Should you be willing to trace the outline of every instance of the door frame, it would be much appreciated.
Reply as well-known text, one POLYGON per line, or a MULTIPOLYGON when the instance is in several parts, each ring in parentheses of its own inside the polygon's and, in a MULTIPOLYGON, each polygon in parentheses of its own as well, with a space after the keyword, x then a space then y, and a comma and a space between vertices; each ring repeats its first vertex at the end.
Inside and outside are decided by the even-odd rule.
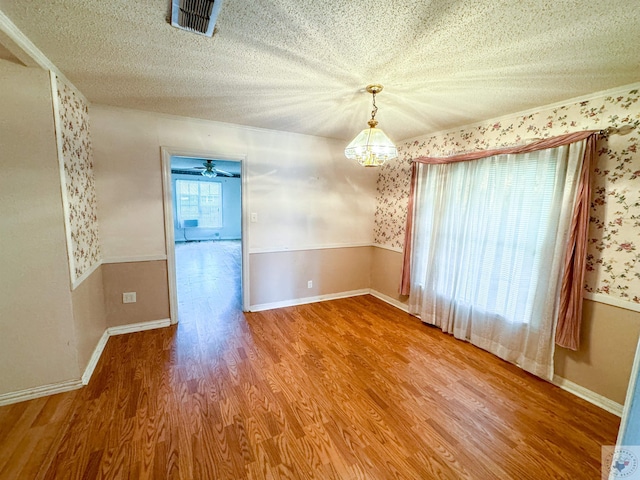
MULTIPOLYGON (((640 382, 640 339, 639 337, 633 364, 626 396, 617 439, 616 447, 622 447, 627 446, 623 442, 627 429, 632 409, 636 411, 640 410, 640 399, 637 394, 638 390, 638 382, 640 382)), ((613 474, 608 478, 613 479, 613 474)))
POLYGON ((242 311, 249 311, 250 302, 249 281, 249 223, 246 154, 231 154, 225 153, 217 154, 204 150, 197 150, 181 147, 169 147, 161 146, 162 174, 163 200, 165 236, 165 246, 167 261, 169 292, 169 300, 171 324, 176 324, 178 320, 178 306, 176 276, 175 247, 173 193, 171 173, 171 156, 194 157, 200 159, 239 162, 241 169, 241 230, 242 262, 241 282, 242 296, 242 311))

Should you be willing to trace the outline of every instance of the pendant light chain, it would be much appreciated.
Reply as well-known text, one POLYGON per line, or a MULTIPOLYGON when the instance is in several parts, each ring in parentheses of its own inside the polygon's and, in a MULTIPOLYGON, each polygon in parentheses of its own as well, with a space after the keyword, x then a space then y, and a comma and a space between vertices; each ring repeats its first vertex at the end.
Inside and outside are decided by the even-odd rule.
POLYGON ((375 99, 376 97, 376 92, 375 89, 372 93, 373 99, 373 107, 374 107, 371 113, 371 120, 375 120, 375 115, 377 114, 378 108, 376 105, 375 99))

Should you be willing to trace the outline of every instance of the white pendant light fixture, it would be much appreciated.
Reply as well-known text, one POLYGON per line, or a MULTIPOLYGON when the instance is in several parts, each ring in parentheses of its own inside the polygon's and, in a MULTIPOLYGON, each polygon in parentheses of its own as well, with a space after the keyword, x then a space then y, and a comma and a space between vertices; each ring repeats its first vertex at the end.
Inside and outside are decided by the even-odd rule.
POLYGON ((373 95, 373 109, 371 113, 371 118, 368 122, 369 128, 362 131, 345 149, 345 157, 357 160, 360 165, 367 167, 376 167, 385 163, 385 161, 397 158, 397 148, 393 143, 381 129, 376 128, 378 122, 374 119, 378 109, 375 102, 375 97, 384 87, 378 84, 373 84, 366 87, 366 91, 373 95))

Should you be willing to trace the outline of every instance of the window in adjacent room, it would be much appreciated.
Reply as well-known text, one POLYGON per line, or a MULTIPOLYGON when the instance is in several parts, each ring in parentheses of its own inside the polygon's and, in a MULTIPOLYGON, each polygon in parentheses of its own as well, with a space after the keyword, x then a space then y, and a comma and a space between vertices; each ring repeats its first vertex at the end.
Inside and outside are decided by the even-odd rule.
POLYGON ((218 182, 211 182, 188 180, 176 180, 176 195, 177 217, 179 224, 183 227, 218 228, 222 228, 222 185, 218 182))

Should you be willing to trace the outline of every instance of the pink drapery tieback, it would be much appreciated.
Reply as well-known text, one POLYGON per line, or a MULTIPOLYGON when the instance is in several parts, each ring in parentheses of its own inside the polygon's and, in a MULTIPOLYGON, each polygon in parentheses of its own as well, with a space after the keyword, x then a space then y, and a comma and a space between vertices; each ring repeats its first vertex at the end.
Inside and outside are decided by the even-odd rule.
POLYGON ((413 160, 411 179, 411 187, 408 205, 402 275, 400 289, 401 295, 410 295, 410 272, 415 192, 417 180, 417 163, 430 164, 445 164, 476 160, 498 155, 520 154, 559 147, 587 139, 581 176, 574 208, 565 258, 565 265, 560 294, 560 304, 555 341, 557 345, 578 351, 582 316, 583 290, 585 272, 591 186, 590 173, 596 154, 596 144, 600 130, 586 130, 537 141, 525 145, 466 153, 448 157, 419 157, 413 160))

